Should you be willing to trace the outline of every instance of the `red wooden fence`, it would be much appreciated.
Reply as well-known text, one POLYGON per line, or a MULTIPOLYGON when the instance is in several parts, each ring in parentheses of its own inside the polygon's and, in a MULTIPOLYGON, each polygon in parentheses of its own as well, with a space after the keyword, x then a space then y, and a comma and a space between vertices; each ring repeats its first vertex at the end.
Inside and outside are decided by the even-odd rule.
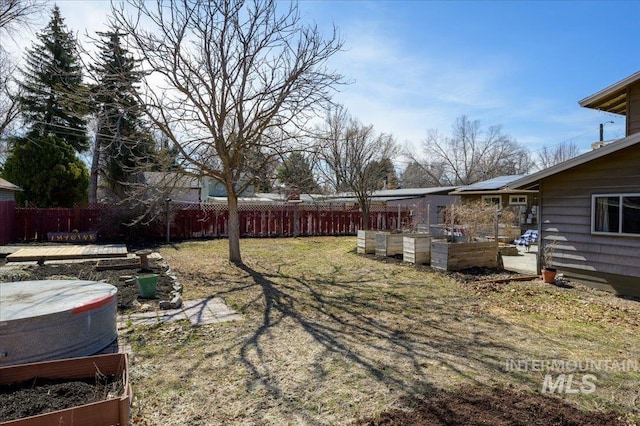
MULTIPOLYGON (((290 204, 263 204, 239 205, 240 237, 314 236, 325 235, 355 235, 362 226, 362 218, 359 210, 346 209, 342 206, 290 204)), ((22 240, 46 240, 47 232, 98 231, 98 239, 123 239, 132 235, 152 239, 166 239, 166 211, 156 221, 141 232, 122 224, 117 220, 121 216, 116 206, 102 204, 69 209, 58 208, 54 209, 19 208, 15 210, 15 222, 13 239, 22 240)), ((170 208, 170 239, 211 238, 226 237, 228 233, 228 209, 226 205, 172 204, 170 208)), ((399 223, 405 223, 409 213, 407 209, 400 211, 396 208, 386 208, 374 207, 370 213, 369 225, 371 229, 382 230, 389 230, 398 228, 399 223)))
POLYGON ((0 244, 6 244, 12 241, 15 237, 14 233, 15 225, 15 210, 16 206, 15 201, 0 201, 0 244))

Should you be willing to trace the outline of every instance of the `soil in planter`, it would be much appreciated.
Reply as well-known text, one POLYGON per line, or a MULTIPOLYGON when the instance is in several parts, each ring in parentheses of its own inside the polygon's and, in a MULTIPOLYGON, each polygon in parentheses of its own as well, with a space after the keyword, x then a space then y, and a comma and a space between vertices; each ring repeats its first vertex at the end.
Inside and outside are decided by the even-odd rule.
POLYGON ((0 385, 0 422, 9 421, 75 407, 86 404, 102 401, 111 398, 119 397, 124 392, 122 379, 113 375, 108 375, 80 380, 71 380, 36 379, 14 385, 0 385))
MULTIPOLYGON (((150 271, 141 272, 139 267, 133 265, 128 269, 116 269, 96 270, 96 261, 92 261, 73 263, 46 263, 41 266, 30 266, 21 271, 18 278, 23 281, 30 280, 57 280, 74 279, 96 281, 102 281, 115 286, 118 290, 117 296, 118 302, 117 308, 119 313, 126 313, 140 311, 143 305, 150 305, 152 309, 158 309, 159 302, 163 300, 171 300, 174 281, 166 273, 168 268, 165 264, 150 260, 151 272, 160 275, 157 287, 156 298, 152 299, 145 299, 140 297, 137 286, 134 279, 136 275, 146 274, 150 271), (131 279, 127 281, 120 280, 122 276, 127 276, 131 279)), ((0 281, 17 281, 16 277, 0 277, 0 281)))

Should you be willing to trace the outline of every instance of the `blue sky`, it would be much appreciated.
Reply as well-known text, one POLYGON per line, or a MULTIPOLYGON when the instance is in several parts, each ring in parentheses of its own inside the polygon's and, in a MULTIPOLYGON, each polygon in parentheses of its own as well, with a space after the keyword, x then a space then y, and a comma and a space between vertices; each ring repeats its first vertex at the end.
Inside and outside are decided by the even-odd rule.
MULTIPOLYGON (((449 135, 454 119, 464 114, 474 120, 479 120, 485 129, 491 125, 502 125, 504 131, 534 152, 545 145, 552 146, 569 140, 585 151, 598 139, 598 124, 614 120, 605 126, 605 139, 624 137, 624 117, 580 108, 578 101, 640 70, 640 32, 637 28, 637 19, 640 14, 640 1, 614 1, 476 1, 329 1, 301 0, 300 7, 304 19, 317 23, 322 30, 328 32, 332 23, 336 25, 345 41, 345 50, 333 59, 331 65, 355 83, 341 88, 335 99, 345 105, 351 114, 365 124, 373 124, 377 132, 392 133, 400 144, 409 143, 417 153, 429 128, 449 135)), ((102 29, 110 4, 105 1, 85 1, 63 0, 58 2, 69 29, 80 34, 102 29)))

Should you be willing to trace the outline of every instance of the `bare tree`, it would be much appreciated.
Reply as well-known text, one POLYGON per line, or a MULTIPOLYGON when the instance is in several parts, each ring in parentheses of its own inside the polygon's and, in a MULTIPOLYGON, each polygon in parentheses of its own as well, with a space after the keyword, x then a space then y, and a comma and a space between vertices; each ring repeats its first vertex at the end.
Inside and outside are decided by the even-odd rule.
POLYGON ((323 174, 335 191, 353 191, 362 212, 364 230, 369 228, 369 216, 371 195, 381 181, 386 178, 387 172, 385 164, 397 155, 399 148, 392 136, 385 134, 376 134, 371 125, 365 126, 350 116, 343 107, 339 106, 328 114, 322 133, 322 144, 319 163, 323 174))
POLYGON ((142 99, 147 114, 155 126, 162 131, 177 150, 183 172, 199 177, 208 176, 222 183, 226 188, 229 211, 229 260, 241 264, 239 236, 238 197, 253 181, 248 159, 260 157, 268 161, 270 157, 282 155, 316 109, 329 100, 334 87, 343 77, 326 67, 326 61, 341 49, 342 43, 335 29, 331 37, 324 40, 317 27, 303 24, 296 3, 285 4, 271 0, 170 0, 151 3, 144 0, 129 0, 128 4, 134 7, 134 16, 130 15, 123 5, 113 9, 114 26, 129 34, 135 48, 143 54, 146 65, 153 73, 144 81, 142 99))
MULTIPOLYGON (((11 130, 12 126, 19 114, 18 98, 20 94, 18 85, 14 84, 14 77, 17 72, 17 67, 13 62, 3 43, 0 47, 0 161, 5 157, 8 148, 5 141, 5 137, 11 130)), ((0 36, 11 37, 17 29, 30 25, 35 17, 43 10, 44 2, 37 0, 0 0, 0 36)))
POLYGON ((577 145, 572 142, 564 142, 554 147, 550 147, 544 146, 541 151, 538 152, 538 166, 541 170, 547 168, 568 160, 579 155, 580 151, 577 145))
POLYGON ((423 161, 419 161, 410 156, 409 158, 412 158, 401 175, 401 188, 426 188, 439 186, 444 169, 441 165, 433 164, 428 164, 423 161))
POLYGON ((421 161, 425 172, 440 185, 465 185, 503 175, 523 174, 529 172, 533 164, 527 149, 519 144, 511 137, 503 133, 501 126, 490 126, 485 133, 480 131, 480 121, 471 121, 464 115, 455 120, 451 137, 444 136, 434 130, 429 131, 426 139, 423 143, 423 148, 428 161, 421 161))
MULTIPOLYGON (((19 93, 19 87, 14 85, 12 80, 17 71, 17 67, 13 64, 8 56, 0 49, 0 139, 10 130, 12 125, 19 114, 19 105, 17 100, 19 93)), ((0 144, 0 159, 3 154, 3 148, 0 144)))
POLYGON ((38 0, 0 0, 0 29, 9 32, 19 27, 30 25, 33 21, 36 14, 42 11, 45 4, 45 2, 38 0))

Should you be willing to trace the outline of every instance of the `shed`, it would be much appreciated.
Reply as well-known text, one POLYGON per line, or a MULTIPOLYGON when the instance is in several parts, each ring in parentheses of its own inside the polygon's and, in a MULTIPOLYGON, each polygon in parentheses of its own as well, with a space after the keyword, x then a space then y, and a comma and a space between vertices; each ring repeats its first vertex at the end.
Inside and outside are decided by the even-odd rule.
MULTIPOLYGON (((370 196, 371 204, 385 206, 391 208, 399 208, 409 212, 414 229, 420 225, 425 226, 444 223, 444 212, 446 207, 460 202, 460 196, 449 194, 458 187, 452 186, 448 187, 410 188, 379 190, 373 191, 370 196)), ((339 201, 356 204, 356 197, 351 193, 344 193, 327 197, 326 201, 339 201)))

